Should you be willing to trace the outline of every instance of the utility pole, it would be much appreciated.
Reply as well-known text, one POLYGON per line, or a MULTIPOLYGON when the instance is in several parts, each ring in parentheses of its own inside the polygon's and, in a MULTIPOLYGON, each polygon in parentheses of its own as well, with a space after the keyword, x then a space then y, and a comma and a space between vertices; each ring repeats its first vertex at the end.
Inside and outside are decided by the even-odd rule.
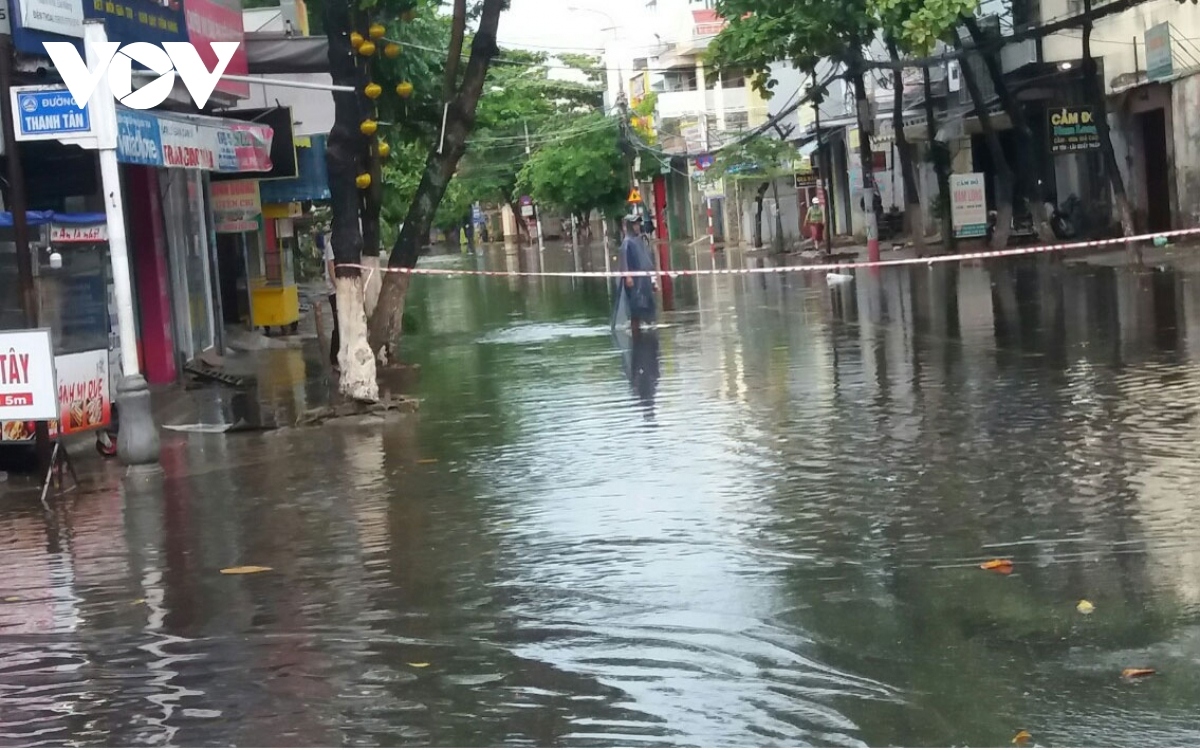
MULTIPOLYGON (((10 92, 13 79, 14 53, 10 34, 4 32, 0 37, 0 115, 7 167, 7 179, 9 184, 7 209, 11 212, 19 282, 19 294, 27 328, 38 328, 40 324, 33 271, 33 258, 30 247, 27 211, 26 187, 18 144, 15 135, 15 121, 10 92)), ((40 475, 44 474, 50 463, 50 446, 48 423, 37 421, 35 429, 35 450, 38 457, 40 475)))
POLYGON ((824 235, 824 242, 827 255, 832 255, 832 237, 834 217, 834 206, 833 202, 831 154, 821 144, 820 106, 823 101, 824 96, 822 91, 814 90, 817 85, 816 72, 814 67, 812 75, 814 89, 813 104, 815 120, 814 125, 817 144, 817 157, 819 174, 818 179, 818 192, 823 202, 822 209, 825 220, 824 235))
MULTIPOLYGON (((544 251, 544 239, 541 215, 540 214, 540 207, 535 201, 534 210, 539 248, 539 251, 544 251)), ((531 154, 531 145, 529 132, 527 122, 523 120, 524 131, 526 146, 525 144, 525 151, 528 158, 531 154)))
MULTIPOLYGON (((120 411, 120 427, 118 431, 118 457, 127 465, 156 464, 159 458, 160 442, 151 411, 150 392, 140 369, 128 247, 125 231, 123 199, 116 152, 117 142, 117 121, 114 100, 107 76, 99 76, 89 103, 95 130, 109 240, 114 292, 116 302, 123 375, 118 388, 118 404, 120 411)), ((84 39, 89 69, 98 69, 97 51, 108 42, 103 20, 87 19, 84 23, 84 39)))

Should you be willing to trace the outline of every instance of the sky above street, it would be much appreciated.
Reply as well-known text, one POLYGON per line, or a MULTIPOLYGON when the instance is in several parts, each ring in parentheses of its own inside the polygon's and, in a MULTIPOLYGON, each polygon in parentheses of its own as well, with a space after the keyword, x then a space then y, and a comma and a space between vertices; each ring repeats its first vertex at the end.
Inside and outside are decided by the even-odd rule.
POLYGON ((596 54, 611 40, 618 35, 626 38, 646 28, 648 14, 645 9, 645 0, 512 0, 510 9, 501 16, 499 35, 501 45, 556 51, 591 51, 596 54))

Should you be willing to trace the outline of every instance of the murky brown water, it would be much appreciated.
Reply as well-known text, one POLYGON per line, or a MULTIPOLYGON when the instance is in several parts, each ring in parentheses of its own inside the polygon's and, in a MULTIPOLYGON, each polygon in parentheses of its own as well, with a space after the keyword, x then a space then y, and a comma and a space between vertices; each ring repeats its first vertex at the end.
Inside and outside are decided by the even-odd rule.
MULTIPOLYGON (((995 278, 985 268, 889 270, 831 290, 821 274, 677 280, 662 330, 636 342, 609 334, 604 284, 570 280, 423 279, 412 305, 423 332, 406 340, 407 358, 422 365, 417 417, 252 435, 167 437, 161 477, 70 496, 48 520, 33 500, 0 497, 0 744, 1006 745, 1023 729, 1040 745, 1200 744, 1200 464, 1196 461, 1200 373, 1200 276, 1031 265, 995 278), (1016 564, 1009 577, 980 571, 979 562, 1004 556, 1016 564), (275 569, 257 576, 221 576, 221 567, 252 564, 275 569), (1135 683, 1119 678, 1124 667, 1155 667, 1157 675, 1135 683), (1090 616, 1075 611, 1085 597, 1097 607, 1090 616)), ((273 372, 271 399, 304 392, 304 376, 273 372)), ((547 250, 547 267, 571 268, 570 252, 547 250)), ((536 267, 536 254, 509 256, 511 267, 536 267)))

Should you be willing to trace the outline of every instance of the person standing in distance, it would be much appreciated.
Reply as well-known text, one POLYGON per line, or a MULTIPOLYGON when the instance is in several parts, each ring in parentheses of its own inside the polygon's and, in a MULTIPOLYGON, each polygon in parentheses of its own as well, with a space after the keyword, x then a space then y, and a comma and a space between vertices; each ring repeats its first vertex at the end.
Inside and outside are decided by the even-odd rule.
POLYGON ((325 279, 328 298, 332 313, 332 328, 330 340, 330 360, 333 370, 339 370, 339 362, 340 336, 335 280, 335 267, 332 243, 326 236, 325 232, 319 232, 316 238, 316 245, 323 253, 325 279))

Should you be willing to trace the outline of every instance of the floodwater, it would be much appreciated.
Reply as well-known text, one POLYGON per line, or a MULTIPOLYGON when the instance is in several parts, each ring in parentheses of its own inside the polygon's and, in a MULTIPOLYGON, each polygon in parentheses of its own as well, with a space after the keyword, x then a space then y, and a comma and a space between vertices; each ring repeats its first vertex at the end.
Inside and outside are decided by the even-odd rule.
MULTIPOLYGON (((857 274, 853 283, 831 288, 821 272, 675 279, 659 331, 636 339, 609 333, 606 286, 590 280, 443 278, 416 281, 411 308, 419 331, 405 339, 404 358, 421 366, 412 391, 423 400, 419 414, 257 434, 165 436, 162 476, 122 482, 114 468, 44 513, 33 497, 0 496, 0 745, 1008 745, 1022 729, 1039 745, 1200 745, 1200 421, 1200 278, 1189 273, 1027 262, 1003 268, 920 266, 857 274), (1011 576, 979 569, 991 557, 1013 561, 1011 576), (272 567, 257 575, 221 575, 236 564, 272 567), (1121 678, 1125 668, 1156 669, 1140 681, 1121 678)), ((432 261, 452 267, 598 269, 602 262, 557 248, 432 261)), ((306 392, 304 367, 273 375, 272 395, 306 392)), ((676 262, 709 267, 711 256, 678 248, 676 262)), ((718 256, 717 266, 756 267, 764 260, 718 256)))

